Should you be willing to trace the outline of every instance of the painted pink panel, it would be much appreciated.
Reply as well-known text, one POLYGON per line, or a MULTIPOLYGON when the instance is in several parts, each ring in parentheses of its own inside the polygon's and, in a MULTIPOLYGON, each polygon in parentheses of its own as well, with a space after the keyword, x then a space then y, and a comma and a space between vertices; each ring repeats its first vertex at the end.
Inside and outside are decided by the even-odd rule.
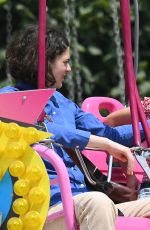
POLYGON ((48 100, 53 94, 55 90, 56 89, 41 89, 39 90, 34 90, 11 92, 0 94, 0 117, 8 118, 11 119, 32 124, 34 124, 37 120, 42 112, 48 100))
POLYGON ((149 218, 133 217, 118 217, 116 223, 115 230, 132 230, 130 229, 135 230, 149 230, 150 228, 150 220, 149 218))

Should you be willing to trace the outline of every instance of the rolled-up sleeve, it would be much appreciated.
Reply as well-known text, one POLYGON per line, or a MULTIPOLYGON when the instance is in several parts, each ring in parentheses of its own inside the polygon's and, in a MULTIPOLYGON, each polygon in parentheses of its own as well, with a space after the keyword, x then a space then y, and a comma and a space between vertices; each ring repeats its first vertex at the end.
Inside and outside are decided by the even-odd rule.
POLYGON ((64 147, 71 148, 76 148, 74 147, 79 146, 80 150, 83 150, 89 141, 90 135, 91 133, 89 131, 85 131, 83 130, 66 128, 63 126, 56 124, 52 122, 45 122, 46 125, 48 129, 48 131, 52 133, 53 134, 52 139, 56 142, 61 143, 64 147))

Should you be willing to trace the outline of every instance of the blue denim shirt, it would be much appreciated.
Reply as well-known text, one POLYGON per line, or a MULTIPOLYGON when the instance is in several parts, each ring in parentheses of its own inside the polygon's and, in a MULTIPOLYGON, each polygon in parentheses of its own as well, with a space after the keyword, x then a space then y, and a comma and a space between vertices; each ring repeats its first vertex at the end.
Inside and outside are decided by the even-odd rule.
MULTIPOLYGON (((90 134, 94 134, 100 136, 106 137, 121 144, 128 146, 133 146, 133 134, 131 125, 117 126, 119 127, 112 128, 104 124, 100 121, 94 116, 90 113, 86 113, 81 110, 77 105, 70 100, 65 97, 60 93, 56 91, 49 101, 45 107, 45 111, 47 115, 51 117, 51 122, 46 119, 44 121, 48 129, 48 131, 54 134, 52 138, 57 142, 61 143, 64 147, 73 148, 77 146, 82 150, 87 144, 89 140, 90 134)), ((69 174, 72 192, 73 196, 74 195, 85 192, 89 190, 85 183, 83 174, 70 158, 63 148, 56 147, 55 150, 57 154, 61 157, 65 164, 67 168, 69 174)), ((56 185, 51 187, 51 206, 61 201, 59 186, 56 185)), ((50 179, 56 177, 56 173, 53 167, 46 160, 45 163, 50 179)), ((19 88, 8 86, 0 89, 0 93, 8 92, 13 91, 17 91, 19 88)), ((140 131, 142 138, 144 138, 144 134, 142 129, 140 125, 140 131)), ((25 85, 25 87, 18 87, 22 90, 29 89, 29 87, 25 85)))

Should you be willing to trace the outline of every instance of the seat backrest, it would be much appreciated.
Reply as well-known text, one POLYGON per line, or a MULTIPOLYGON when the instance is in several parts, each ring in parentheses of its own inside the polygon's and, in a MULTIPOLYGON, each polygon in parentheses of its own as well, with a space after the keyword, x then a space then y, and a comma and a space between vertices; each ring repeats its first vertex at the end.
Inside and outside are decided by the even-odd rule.
POLYGON ((111 113, 122 108, 123 108, 123 106, 120 102, 115 99, 107 97, 89 97, 84 100, 81 107, 83 111, 88 112, 90 112, 94 114, 99 120, 104 121, 105 119, 105 115, 104 117, 101 113, 102 110, 106 110, 106 112, 111 113))

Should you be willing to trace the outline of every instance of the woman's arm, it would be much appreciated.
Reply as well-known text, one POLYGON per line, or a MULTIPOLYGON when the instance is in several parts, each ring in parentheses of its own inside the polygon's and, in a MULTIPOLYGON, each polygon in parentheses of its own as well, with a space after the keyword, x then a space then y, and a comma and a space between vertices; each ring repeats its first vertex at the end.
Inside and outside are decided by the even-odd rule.
POLYGON ((88 143, 86 147, 93 148, 100 148, 98 149, 106 151, 110 154, 115 158, 123 162, 127 162, 127 173, 128 175, 132 175, 133 173, 134 163, 134 159, 133 155, 128 147, 126 147, 110 140, 108 138, 100 137, 94 135, 90 135, 90 138, 88 143))
POLYGON ((52 139, 57 142, 63 144, 64 147, 69 148, 74 148, 78 145, 80 149, 84 149, 85 147, 96 148, 106 151, 114 157, 123 162, 127 162, 128 168, 127 166, 127 171, 128 175, 133 173, 133 169, 134 159, 131 152, 129 148, 110 140, 109 138, 93 135, 86 131, 74 129, 68 129, 63 126, 56 124, 52 122, 50 122, 46 124, 48 129, 51 133, 53 133, 52 139))
POLYGON ((131 124, 130 108, 128 107, 129 108, 124 108, 111 113, 106 117, 104 123, 105 123, 112 127, 123 125, 127 124, 131 124))

